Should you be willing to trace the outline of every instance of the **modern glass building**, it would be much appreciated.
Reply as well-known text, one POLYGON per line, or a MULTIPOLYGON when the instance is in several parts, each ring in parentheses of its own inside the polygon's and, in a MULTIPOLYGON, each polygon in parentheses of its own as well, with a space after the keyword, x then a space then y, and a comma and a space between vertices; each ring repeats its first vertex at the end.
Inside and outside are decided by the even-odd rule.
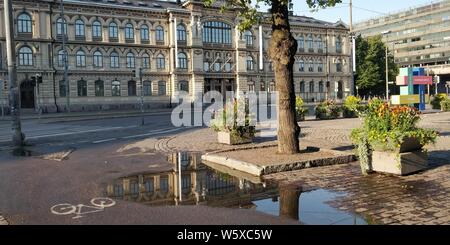
POLYGON ((440 83, 438 87, 440 91, 445 91, 445 82, 450 80, 450 0, 443 0, 445 1, 433 2, 428 4, 410 8, 399 12, 361 22, 354 25, 355 32, 365 37, 378 35, 382 35, 390 50, 394 52, 395 62, 402 67, 427 67, 429 75, 434 75, 439 76, 440 83))

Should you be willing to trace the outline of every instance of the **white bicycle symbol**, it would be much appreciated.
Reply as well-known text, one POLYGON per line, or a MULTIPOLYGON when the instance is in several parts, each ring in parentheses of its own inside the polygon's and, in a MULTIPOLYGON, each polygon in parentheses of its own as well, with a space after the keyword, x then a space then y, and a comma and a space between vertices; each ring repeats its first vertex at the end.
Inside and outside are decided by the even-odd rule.
POLYGON ((59 204, 51 207, 51 212, 56 215, 65 215, 76 214, 76 216, 72 217, 72 219, 76 219, 81 218, 86 214, 92 213, 99 212, 103 211, 106 208, 114 206, 116 203, 115 201, 109 198, 94 198, 90 201, 92 205, 86 205, 82 204, 74 205, 65 203, 63 204, 59 204), (82 211, 83 209, 86 210, 87 208, 87 211, 82 211))

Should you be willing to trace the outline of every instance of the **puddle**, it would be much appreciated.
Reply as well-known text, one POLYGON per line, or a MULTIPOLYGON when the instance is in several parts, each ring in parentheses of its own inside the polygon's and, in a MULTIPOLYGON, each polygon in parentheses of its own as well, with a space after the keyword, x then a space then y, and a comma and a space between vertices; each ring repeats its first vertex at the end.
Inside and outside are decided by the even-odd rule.
MULTIPOLYGON (((299 211, 298 212, 299 219, 303 224, 312 225, 367 225, 368 223, 365 219, 359 216, 331 207, 327 202, 337 199, 337 198, 345 196, 345 193, 339 193, 333 192, 323 189, 318 189, 311 191, 301 193, 298 202, 299 211)), ((268 199, 255 201, 256 209, 258 211, 273 215, 278 216, 280 212, 280 203, 278 198, 274 199, 268 199)))
POLYGON ((301 193, 299 186, 290 186, 278 187, 276 183, 263 183, 260 178, 229 169, 228 170, 211 168, 209 163, 202 163, 200 153, 174 153, 168 157, 168 164, 172 165, 171 169, 161 172, 144 172, 122 177, 111 183, 107 184, 107 195, 112 198, 122 200, 142 203, 151 206, 194 205, 205 205, 215 207, 238 208, 251 209, 271 215, 293 218, 304 224, 319 225, 364 225, 368 223, 363 218, 332 207, 327 203, 345 195, 345 193, 336 193, 321 189, 301 193), (181 171, 178 171, 179 167, 181 164, 181 171), (280 210, 280 202, 282 207, 280 210))

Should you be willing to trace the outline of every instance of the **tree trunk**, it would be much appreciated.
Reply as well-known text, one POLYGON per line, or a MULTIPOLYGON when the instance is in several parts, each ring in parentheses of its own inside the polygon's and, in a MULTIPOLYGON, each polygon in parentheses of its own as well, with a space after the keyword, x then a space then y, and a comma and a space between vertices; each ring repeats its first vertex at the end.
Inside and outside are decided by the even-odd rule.
POLYGON ((272 27, 272 37, 269 49, 269 54, 273 64, 275 75, 276 87, 278 94, 277 102, 278 104, 278 153, 283 154, 294 154, 299 153, 299 139, 300 129, 297 122, 295 110, 295 96, 293 76, 293 66, 295 62, 295 54, 297 50, 297 43, 291 33, 290 29, 288 7, 286 3, 284 4, 277 0, 272 0, 272 7, 271 11, 273 24, 272 27))

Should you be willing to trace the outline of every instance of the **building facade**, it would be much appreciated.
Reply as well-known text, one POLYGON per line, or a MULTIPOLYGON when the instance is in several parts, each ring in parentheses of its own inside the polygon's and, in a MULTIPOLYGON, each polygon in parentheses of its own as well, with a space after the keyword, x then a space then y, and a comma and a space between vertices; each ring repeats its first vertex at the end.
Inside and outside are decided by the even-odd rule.
MULTIPOLYGON (((263 23, 244 33, 237 31, 237 12, 230 10, 218 15, 218 8, 205 8, 202 1, 194 0, 169 2, 163 1, 109 0, 65 0, 63 6, 64 16, 61 15, 61 5, 59 1, 43 0, 14 0, 13 4, 14 12, 14 33, 16 44, 16 56, 22 108, 40 109, 44 112, 65 111, 70 104, 70 111, 121 109, 139 109, 142 95, 145 108, 170 107, 177 91, 187 91, 192 99, 208 91, 214 90, 224 93, 228 91, 275 91, 274 75, 267 53, 271 32, 271 23, 263 23), (32 83, 32 77, 42 76, 42 84, 32 83), (260 30, 262 30, 262 67, 260 61, 260 30), (64 72, 66 64, 69 89, 67 94, 64 72), (65 49, 62 43, 65 36, 65 49)), ((350 52, 348 29, 342 22, 330 23, 300 16, 291 16, 292 31, 299 44, 294 70, 296 94, 308 101, 320 101, 327 98, 341 99, 352 92, 350 52)), ((5 105, 8 92, 5 34, 5 27, 0 24, 0 78, 3 82, 3 101, 5 105)), ((3 5, 0 4, 0 15, 4 16, 3 5)))
POLYGON ((440 77, 438 87, 439 92, 445 92, 445 81, 450 81, 450 0, 444 0, 416 7, 378 18, 371 19, 354 25, 354 31, 364 37, 379 35, 383 35, 383 39, 390 50, 393 50, 395 61, 402 67, 427 67, 429 75, 435 75, 440 77))

